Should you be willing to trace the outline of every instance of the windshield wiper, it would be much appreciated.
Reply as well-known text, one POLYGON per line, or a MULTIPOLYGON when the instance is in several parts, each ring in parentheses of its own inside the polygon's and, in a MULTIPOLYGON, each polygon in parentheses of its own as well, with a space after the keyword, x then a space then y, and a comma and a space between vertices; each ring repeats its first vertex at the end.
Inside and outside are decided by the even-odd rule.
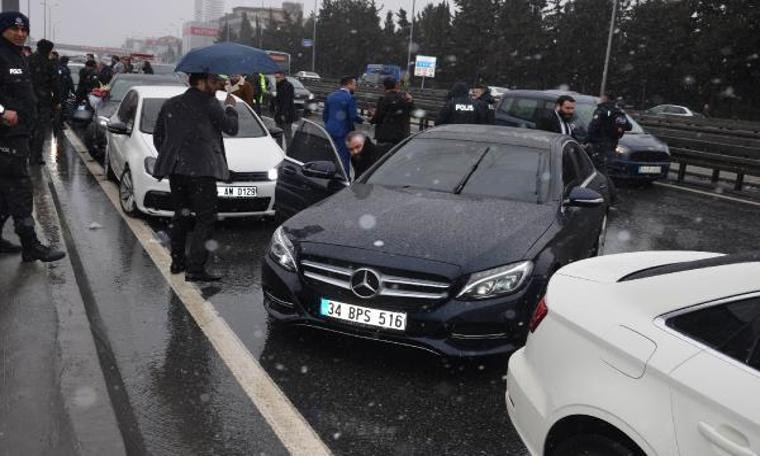
POLYGON ((482 161, 490 150, 490 145, 483 152, 479 158, 468 173, 458 184, 453 191, 454 194, 460 194, 463 190, 468 181, 477 169, 482 161))

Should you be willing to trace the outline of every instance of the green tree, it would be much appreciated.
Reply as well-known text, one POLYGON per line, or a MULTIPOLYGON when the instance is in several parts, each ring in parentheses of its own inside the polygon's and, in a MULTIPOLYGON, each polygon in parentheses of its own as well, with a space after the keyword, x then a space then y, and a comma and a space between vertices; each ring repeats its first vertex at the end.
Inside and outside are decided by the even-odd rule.
POLYGON ((457 78, 471 84, 477 79, 490 79, 495 71, 493 53, 497 51, 493 45, 496 39, 495 25, 498 8, 495 0, 455 0, 457 12, 453 19, 453 41, 456 47, 451 50, 455 58, 455 74, 457 78))
POLYGON ((236 41, 242 44, 249 45, 253 45, 253 34, 254 32, 246 13, 243 13, 241 19, 241 25, 238 37, 236 41))

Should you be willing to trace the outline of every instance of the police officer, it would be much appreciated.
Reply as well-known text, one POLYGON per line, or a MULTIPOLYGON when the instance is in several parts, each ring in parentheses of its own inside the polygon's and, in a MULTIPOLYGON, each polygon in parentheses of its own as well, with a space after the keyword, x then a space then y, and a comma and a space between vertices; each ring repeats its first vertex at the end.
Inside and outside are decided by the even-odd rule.
POLYGON ((37 42, 37 50, 29 59, 29 69, 37 102, 37 123, 33 135, 31 145, 31 157, 30 161, 32 165, 45 163, 42 154, 45 140, 50 134, 54 112, 60 109, 60 86, 58 75, 57 63, 49 58, 54 45, 50 40, 42 39, 37 42))
POLYGON ((36 101, 27 65, 22 53, 22 47, 28 37, 29 21, 26 16, 18 12, 2 12, 0 18, 0 110, 0 222, 10 215, 14 218, 15 231, 21 240, 22 248, 22 260, 26 262, 38 260, 49 262, 61 259, 66 255, 40 243, 35 232, 33 215, 33 189, 29 171, 29 139, 34 126, 36 115, 36 101))
POLYGON ((441 110, 436 120, 436 125, 449 124, 488 124, 488 106, 480 100, 470 98, 468 86, 462 82, 455 83, 450 92, 448 101, 441 110))
POLYGON ((486 123, 490 124, 494 124, 495 118, 496 99, 492 95, 489 87, 484 83, 476 83, 472 90, 474 98, 479 100, 483 102, 488 109, 487 113, 488 115, 486 123))
POLYGON ((602 98, 593 114, 592 120, 589 124, 588 131, 588 141, 590 144, 591 158, 598 170, 607 173, 606 167, 608 158, 614 155, 619 139, 623 136, 625 132, 632 130, 632 125, 623 110, 619 108, 615 102, 615 98, 611 93, 607 93, 602 98))

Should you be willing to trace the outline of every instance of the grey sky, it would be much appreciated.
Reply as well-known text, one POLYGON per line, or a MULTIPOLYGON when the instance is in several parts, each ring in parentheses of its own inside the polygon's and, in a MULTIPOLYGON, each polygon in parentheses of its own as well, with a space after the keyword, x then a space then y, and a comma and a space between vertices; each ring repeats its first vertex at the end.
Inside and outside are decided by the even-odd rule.
MULTIPOLYGON (((192 19, 194 0, 46 0, 50 11, 48 19, 48 37, 62 43, 104 46, 120 46, 126 38, 132 36, 137 37, 160 36, 169 34, 178 35, 181 31, 181 23, 192 19)), ((32 34, 34 38, 43 36, 44 20, 42 0, 29 0, 31 11, 32 34)), ((234 6, 279 6, 282 0, 226 0, 226 12, 234 6)), ((412 0, 377 0, 378 4, 396 10, 401 6, 410 11, 412 0)), ((313 9, 314 0, 305 0, 304 9, 307 14, 313 9)), ((20 0, 22 12, 27 13, 27 0, 20 0)), ((430 0, 418 0, 417 7, 429 3, 430 0)))

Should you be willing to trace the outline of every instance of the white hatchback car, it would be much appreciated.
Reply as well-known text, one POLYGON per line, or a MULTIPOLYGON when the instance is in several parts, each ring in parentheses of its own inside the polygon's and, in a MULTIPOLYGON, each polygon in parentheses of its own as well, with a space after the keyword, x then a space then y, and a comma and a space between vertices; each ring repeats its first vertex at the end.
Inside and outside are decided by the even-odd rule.
POLYGON ((573 263, 559 270, 550 281, 546 296, 534 312, 526 345, 511 356, 508 369, 506 401, 509 416, 532 455, 561 456, 675 455, 686 456, 757 456, 760 452, 760 254, 730 255, 675 251, 671 252, 644 252, 604 256, 573 263))
MULTIPOLYGON (((157 216, 171 216, 173 213, 168 179, 157 180, 150 175, 158 153, 153 144, 153 131, 160 108, 167 99, 183 93, 188 88, 183 86, 140 86, 130 89, 109 121, 105 167, 109 178, 118 181, 121 207, 129 215, 147 214, 157 216)), ((224 143, 230 174, 230 182, 218 182, 218 214, 220 218, 250 216, 274 216, 274 193, 277 177, 277 167, 284 157, 283 151, 271 136, 254 111, 239 98, 236 108, 239 120, 239 132, 235 137, 224 136, 224 143)), ((226 92, 218 92, 217 97, 222 103, 226 96, 226 92)))

